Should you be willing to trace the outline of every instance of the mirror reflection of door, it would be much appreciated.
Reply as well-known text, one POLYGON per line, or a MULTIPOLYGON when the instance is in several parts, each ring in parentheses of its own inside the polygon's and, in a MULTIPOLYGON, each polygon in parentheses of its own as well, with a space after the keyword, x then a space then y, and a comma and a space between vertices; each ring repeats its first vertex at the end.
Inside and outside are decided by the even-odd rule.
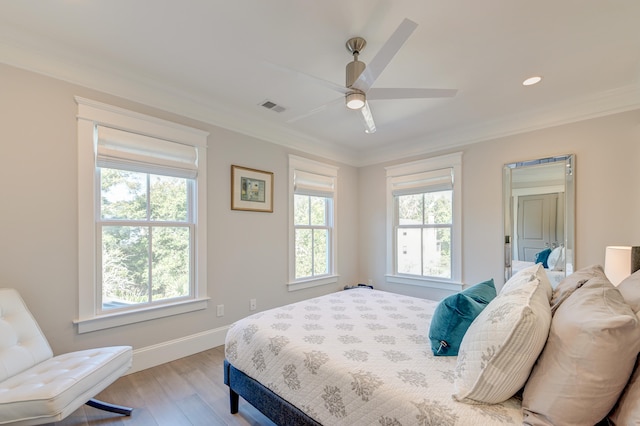
POLYGON ((564 193, 550 193, 525 196, 518 197, 517 216, 517 239, 518 259, 530 262, 535 262, 537 254, 547 248, 554 249, 564 243, 564 193))
POLYGON ((575 155, 565 155, 536 159, 506 164, 503 169, 504 247, 505 257, 504 261, 505 279, 509 278, 520 270, 532 265, 538 260, 544 264, 544 249, 550 249, 549 258, 553 260, 552 265, 548 261, 545 269, 553 287, 574 270, 574 240, 575 230, 574 226, 575 204, 575 155), (541 253, 540 259, 536 258, 537 253, 541 253))

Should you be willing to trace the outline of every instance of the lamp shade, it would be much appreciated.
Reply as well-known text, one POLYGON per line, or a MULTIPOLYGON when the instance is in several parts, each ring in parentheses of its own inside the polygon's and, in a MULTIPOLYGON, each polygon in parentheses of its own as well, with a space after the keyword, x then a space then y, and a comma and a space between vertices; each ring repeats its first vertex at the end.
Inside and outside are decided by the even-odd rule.
POLYGON ((610 281, 616 286, 627 277, 640 268, 640 247, 636 246, 606 246, 605 263, 605 274, 610 281))

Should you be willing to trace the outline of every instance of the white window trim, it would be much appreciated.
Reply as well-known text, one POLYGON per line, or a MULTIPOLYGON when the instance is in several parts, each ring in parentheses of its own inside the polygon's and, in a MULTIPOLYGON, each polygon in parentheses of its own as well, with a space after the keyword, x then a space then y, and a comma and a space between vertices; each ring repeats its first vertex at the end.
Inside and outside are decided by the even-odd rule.
POLYGON ((337 218, 338 206, 338 167, 316 161, 293 155, 289 155, 289 206, 288 210, 289 222, 289 252, 288 291, 294 291, 328 284, 337 283, 339 276, 337 275, 338 267, 337 258, 338 222, 337 218), (317 278, 308 278, 300 280, 295 280, 295 242, 294 219, 294 196, 295 192, 294 183, 294 174, 296 170, 308 172, 333 178, 335 182, 333 193, 333 210, 332 215, 333 222, 331 240, 331 260, 330 258, 331 270, 329 275, 324 275, 317 278))
POLYGON ((462 183, 462 151, 447 155, 386 167, 387 187, 387 252, 386 279, 387 283, 410 285, 455 291, 460 291, 464 287, 461 281, 462 261, 461 263, 462 249, 461 245, 462 239, 462 183), (453 185, 452 214, 453 224, 452 228, 451 279, 442 279, 431 277, 423 277, 395 274, 395 261, 396 257, 394 251, 394 198, 392 194, 392 184, 393 178, 443 169, 444 168, 453 168, 453 185))
POLYGON ((206 186, 207 156, 206 152, 208 132, 76 96, 75 100, 78 105, 77 125, 78 161, 78 190, 79 306, 78 318, 74 322, 78 327, 78 333, 84 333, 178 314, 207 308, 207 237, 206 186), (95 194, 96 183, 95 160, 96 141, 94 131, 96 125, 102 125, 121 130, 195 146, 198 150, 198 175, 196 185, 196 241, 194 265, 195 271, 194 298, 150 307, 145 307, 135 311, 120 312, 98 315, 96 306, 98 298, 96 280, 97 275, 95 218, 97 217, 95 194))

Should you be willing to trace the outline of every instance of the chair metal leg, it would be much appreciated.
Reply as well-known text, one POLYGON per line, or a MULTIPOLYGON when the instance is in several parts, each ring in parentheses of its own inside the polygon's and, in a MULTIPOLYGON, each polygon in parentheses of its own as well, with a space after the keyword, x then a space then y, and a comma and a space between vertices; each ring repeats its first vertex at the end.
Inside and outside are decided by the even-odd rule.
POLYGON ((87 405, 102 410, 115 413, 120 414, 127 416, 130 416, 133 410, 133 408, 118 405, 104 402, 96 399, 91 399, 85 403, 87 405))

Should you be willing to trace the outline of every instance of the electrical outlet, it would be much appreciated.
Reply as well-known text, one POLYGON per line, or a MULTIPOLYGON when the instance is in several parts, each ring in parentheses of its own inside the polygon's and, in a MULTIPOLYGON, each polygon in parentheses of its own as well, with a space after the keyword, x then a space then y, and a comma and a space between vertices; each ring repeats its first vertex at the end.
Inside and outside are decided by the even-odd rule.
POLYGON ((256 310, 256 308, 257 302, 256 304, 256 299, 250 299, 250 310, 252 311, 256 310))
POLYGON ((220 304, 221 305, 217 305, 217 316, 220 317, 224 316, 224 305, 220 304))
POLYGON ((368 285, 372 286, 373 285, 373 281, 370 277, 368 280, 368 285))

